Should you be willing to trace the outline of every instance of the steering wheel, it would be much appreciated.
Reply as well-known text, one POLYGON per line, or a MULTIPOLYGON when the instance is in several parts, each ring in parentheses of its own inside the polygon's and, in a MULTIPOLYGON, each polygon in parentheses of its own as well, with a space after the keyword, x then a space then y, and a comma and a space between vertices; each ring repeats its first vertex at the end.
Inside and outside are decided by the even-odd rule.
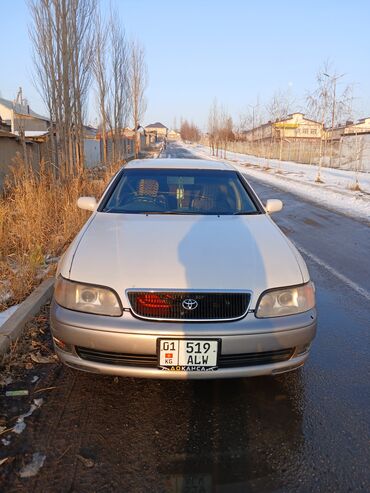
POLYGON ((129 202, 143 202, 156 203, 158 202, 158 198, 150 195, 138 195, 129 202))
POLYGON ((162 197, 154 197, 150 195, 138 195, 126 201, 123 205, 128 206, 132 204, 139 203, 145 204, 145 203, 149 204, 153 204, 157 206, 163 208, 165 204, 164 204, 162 199, 160 198, 162 197))

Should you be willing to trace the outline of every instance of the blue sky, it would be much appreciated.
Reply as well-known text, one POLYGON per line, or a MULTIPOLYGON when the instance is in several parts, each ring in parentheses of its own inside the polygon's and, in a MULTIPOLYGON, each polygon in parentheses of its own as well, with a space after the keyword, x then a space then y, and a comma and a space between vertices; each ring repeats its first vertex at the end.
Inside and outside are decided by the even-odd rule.
MULTIPOLYGON (((258 97, 261 103, 266 103, 277 89, 289 90, 299 103, 303 103, 306 92, 314 87, 316 73, 323 61, 329 58, 337 72, 346 74, 341 83, 355 82, 356 117, 370 116, 370 38, 368 34, 370 19, 370 2, 363 0, 334 0, 302 2, 283 0, 276 1, 208 0, 156 0, 100 0, 102 10, 108 12, 110 3, 117 8, 128 35, 139 39, 145 45, 149 74, 149 84, 147 92, 148 106, 144 124, 159 120, 171 127, 176 116, 178 122, 181 116, 193 120, 201 126, 206 124, 209 107, 215 97, 222 103, 237 121, 240 113, 245 113, 258 97)), ((20 85, 35 111, 44 112, 42 101, 32 82, 32 53, 28 33, 29 15, 25 0, 1 0, 2 48, 0 79, 0 93, 3 97, 13 99, 20 85)), ((94 99, 91 98, 89 113, 92 121, 95 113, 94 99)))

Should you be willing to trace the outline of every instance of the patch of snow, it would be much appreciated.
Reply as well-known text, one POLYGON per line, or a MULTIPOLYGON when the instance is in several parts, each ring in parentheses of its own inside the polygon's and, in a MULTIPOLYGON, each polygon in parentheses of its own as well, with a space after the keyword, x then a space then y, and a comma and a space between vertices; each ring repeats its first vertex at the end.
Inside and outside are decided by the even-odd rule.
MULTIPOLYGON (((43 136, 49 133, 47 132, 49 131, 34 131, 26 130, 25 132, 24 130, 25 137, 38 137, 43 136)), ((14 131, 15 136, 16 135, 19 135, 19 133, 18 131, 14 131)))
POLYGON ((320 175, 323 183, 316 183, 316 179, 318 171, 318 165, 310 165, 287 161, 281 161, 274 159, 268 159, 239 153, 227 152, 226 159, 210 155, 209 147, 198 144, 187 144, 181 143, 182 146, 203 159, 223 161, 230 164, 247 177, 252 177, 286 191, 299 195, 304 198, 318 203, 337 212, 364 219, 370 220, 370 173, 362 172, 357 173, 359 184, 362 192, 351 190, 356 178, 356 172, 346 170, 321 167, 320 175))
POLYGON ((26 423, 24 421, 25 418, 31 416, 36 409, 40 408, 43 403, 43 398, 38 398, 40 399, 34 399, 33 403, 30 407, 29 411, 19 416, 17 419, 16 425, 14 426, 12 431, 18 434, 22 433, 26 427, 26 423))
POLYGON ((46 456, 38 452, 33 454, 32 459, 30 463, 23 467, 19 473, 20 478, 27 478, 35 476, 43 465, 46 458, 46 456))
POLYGON ((0 312, 0 327, 4 324, 11 315, 15 312, 19 305, 15 305, 9 308, 4 311, 0 312))
POLYGON ((17 421, 17 424, 13 427, 12 431, 17 434, 21 434, 24 430, 26 427, 26 423, 23 421, 17 421))

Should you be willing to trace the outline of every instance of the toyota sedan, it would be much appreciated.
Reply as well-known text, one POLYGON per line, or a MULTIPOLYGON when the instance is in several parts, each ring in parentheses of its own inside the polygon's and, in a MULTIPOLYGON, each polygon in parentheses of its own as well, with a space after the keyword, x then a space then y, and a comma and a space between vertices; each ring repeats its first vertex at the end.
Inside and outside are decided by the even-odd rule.
POLYGON ((99 202, 92 197, 80 197, 78 206, 93 213, 59 262, 51 313, 51 324, 55 350, 61 361, 75 369, 97 373, 137 377, 185 379, 226 378, 277 374, 293 370, 303 365, 307 358, 316 330, 316 317, 314 287, 302 256, 271 219, 270 214, 282 209, 282 202, 272 198, 263 205, 242 174, 232 166, 221 162, 189 159, 134 160, 121 169, 111 182, 99 202))

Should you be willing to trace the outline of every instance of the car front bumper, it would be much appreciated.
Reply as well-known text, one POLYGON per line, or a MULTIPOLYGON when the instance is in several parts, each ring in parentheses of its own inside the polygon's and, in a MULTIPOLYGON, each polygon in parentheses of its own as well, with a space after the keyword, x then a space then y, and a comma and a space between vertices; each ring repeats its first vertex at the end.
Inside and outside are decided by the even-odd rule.
POLYGON ((302 366, 308 357, 310 345, 316 333, 316 311, 312 310, 302 314, 271 319, 257 319, 252 312, 242 319, 237 321, 220 323, 180 323, 149 321, 136 318, 129 312, 125 311, 122 317, 108 317, 76 312, 62 308, 53 301, 51 308, 51 327, 53 337, 70 346, 69 351, 65 351, 55 346, 56 353, 63 363, 76 369, 96 373, 145 378, 182 379, 215 379, 277 374, 292 370, 302 366), (144 361, 146 356, 155 360, 157 340, 161 338, 217 338, 221 340, 221 355, 226 357, 264 353, 265 354, 291 349, 291 353, 286 360, 267 363, 247 364, 243 366, 221 367, 214 371, 173 371, 159 369, 155 361, 145 366, 142 360, 139 364, 111 363, 93 360, 81 356, 80 348, 86 348, 88 353, 110 353, 136 356, 141 355, 144 361))

